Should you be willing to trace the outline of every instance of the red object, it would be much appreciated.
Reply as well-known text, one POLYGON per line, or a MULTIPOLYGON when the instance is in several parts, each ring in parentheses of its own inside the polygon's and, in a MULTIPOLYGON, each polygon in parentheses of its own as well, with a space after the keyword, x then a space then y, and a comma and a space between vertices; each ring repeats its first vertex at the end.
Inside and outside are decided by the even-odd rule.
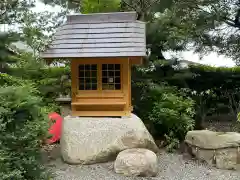
POLYGON ((48 131, 50 132, 48 133, 52 135, 52 137, 46 141, 48 142, 46 143, 50 144, 54 143, 60 140, 61 134, 62 123, 63 119, 60 115, 55 112, 51 113, 48 116, 52 125, 51 126, 48 131))

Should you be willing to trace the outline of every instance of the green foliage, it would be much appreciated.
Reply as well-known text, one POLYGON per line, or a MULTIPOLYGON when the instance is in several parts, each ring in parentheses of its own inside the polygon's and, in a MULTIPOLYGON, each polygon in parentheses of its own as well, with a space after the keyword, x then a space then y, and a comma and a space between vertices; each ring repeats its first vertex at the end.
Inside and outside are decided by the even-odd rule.
POLYGON ((162 82, 166 82, 171 85, 176 87, 187 94, 187 96, 192 98, 195 102, 195 107, 196 113, 194 118, 196 122, 196 128, 201 130, 204 121, 208 115, 209 116, 214 115, 229 114, 237 120, 237 114, 240 110, 240 96, 239 91, 240 83, 240 68, 238 67, 231 68, 217 67, 213 67, 201 65, 192 65, 188 68, 176 68, 177 64, 171 63, 159 63, 155 65, 155 69, 147 74, 147 78, 152 79, 157 83, 162 82))
POLYGON ((84 13, 96 12, 123 11, 136 11, 138 15, 138 19, 147 22, 147 44, 151 51, 151 60, 165 59, 165 58, 162 52, 170 50, 176 51, 191 50, 205 54, 214 51, 232 58, 238 62, 239 60, 239 39, 240 19, 239 0, 121 0, 119 10, 119 0, 110 1, 108 0, 86 0, 82 1, 78 0, 63 0, 59 1, 53 0, 41 0, 50 5, 59 5, 67 11, 70 9, 79 12, 80 10, 84 13))
POLYGON ((17 77, 21 77, 21 78, 30 80, 35 83, 38 88, 38 89, 42 94, 43 97, 50 98, 55 98, 59 96, 59 94, 65 95, 70 94, 71 85, 69 80, 70 76, 70 69, 67 67, 49 67, 37 68, 35 69, 34 67, 30 69, 18 68, 11 68, 11 74, 17 77))
POLYGON ((79 12, 80 8, 81 0, 60 0, 62 1, 56 0, 39 0, 45 4, 51 5, 53 6, 57 5, 62 7, 64 9, 71 10, 77 12, 79 12))
POLYGON ((174 133, 172 132, 171 131, 169 135, 164 135, 166 144, 166 150, 169 152, 173 152, 177 149, 179 149, 180 145, 180 143, 179 138, 178 140, 175 136, 174 138, 174 133))
POLYGON ((16 53, 10 48, 10 44, 16 40, 16 34, 10 33, 0 33, 0 64, 0 72, 6 72, 6 70, 8 66, 8 64, 16 62, 12 56, 16 53))
POLYGON ((134 86, 133 95, 135 107, 135 112, 142 118, 149 128, 150 132, 156 137, 162 137, 165 135, 181 140, 183 140, 186 133, 194 127, 194 122, 193 118, 194 112, 194 103, 191 98, 185 97, 182 93, 178 92, 176 88, 162 84, 145 83, 141 83, 135 82, 134 86))
POLYGON ((18 62, 18 63, 13 66, 9 69, 9 73, 15 77, 17 77, 32 82, 39 92, 41 97, 43 97, 43 101, 44 105, 48 106, 53 110, 58 112, 59 111, 59 107, 57 106, 55 102, 55 98, 59 97, 59 95, 69 95, 70 93, 71 88, 70 77, 70 69, 67 65, 67 67, 52 67, 46 66, 42 60, 35 57, 28 53, 24 53, 19 56, 14 58, 16 58, 18 62))
POLYGON ((26 84, 26 81, 23 80, 9 75, 4 73, 0 73, 0 86, 17 86, 21 85, 19 86, 26 84))
POLYGON ((33 13, 30 8, 34 5, 35 1, 28 0, 12 1, 7 0, 0 3, 0 23, 10 27, 18 25, 14 30, 19 32, 14 33, 7 31, 0 34, 0 180, 7 180, 11 179, 18 180, 49 180, 49 173, 44 167, 41 161, 41 155, 40 151, 43 143, 47 136, 47 131, 49 127, 47 115, 54 107, 54 103, 48 103, 47 99, 39 89, 39 78, 41 74, 37 71, 45 66, 43 62, 36 57, 13 48, 12 42, 19 41, 21 36, 26 43, 33 48, 34 52, 41 50, 44 44, 44 31, 49 30, 50 15, 44 14, 33 13))
POLYGON ((189 118, 185 119, 184 113, 188 114, 188 112, 181 113, 186 121, 179 120, 179 122, 183 122, 183 124, 179 124, 178 127, 174 127, 171 123, 176 117, 181 118, 178 113, 182 111, 181 109, 187 110, 187 107, 191 107, 195 112, 194 116, 190 112, 190 116, 195 122, 195 128, 199 129, 203 128, 204 122, 207 116, 227 114, 236 119, 232 119, 233 121, 237 119, 237 116, 240 110, 240 83, 240 71, 239 67, 231 68, 219 68, 200 65, 193 65, 188 68, 180 68, 177 63, 169 61, 159 62, 154 63, 152 68, 133 70, 133 94, 132 92, 134 106, 134 110, 144 121, 153 135, 162 137, 165 134, 168 138, 172 128, 177 130, 172 132, 174 136, 169 136, 174 140, 175 136, 182 140, 183 136, 176 135, 178 128, 187 130, 189 128, 187 123, 189 118), (196 103, 189 105, 187 104, 190 97, 196 103), (171 86, 175 86, 177 89, 171 87, 162 86, 162 83, 167 83, 171 86), (163 128, 160 132, 169 131, 166 133, 158 134, 158 129, 163 128), (166 108, 166 106, 170 107, 172 108, 166 108), (177 106, 173 103, 176 102, 177 106))
POLYGON ((38 12, 28 11, 24 13, 23 20, 20 27, 20 36, 22 41, 27 45, 28 49, 28 51, 30 51, 35 55, 33 56, 38 56, 40 52, 42 52, 50 41, 51 41, 51 37, 56 28, 62 23, 61 13, 55 13, 46 11, 42 12, 38 12))
POLYGON ((30 10, 30 8, 34 6, 34 0, 23 0, 19 1, 11 0, 3 0, 2 2, 1 0, 0 7, 1 10, 0 15, 0 24, 8 24, 21 23, 23 19, 24 13, 25 13, 30 10))
POLYGON ((204 103, 203 105, 211 112, 205 112, 210 114, 225 113, 231 113, 235 117, 237 117, 237 114, 240 110, 240 93, 239 95, 240 86, 239 82, 240 78, 240 67, 232 68, 219 68, 204 66, 191 66, 189 70, 192 74, 192 78, 184 79, 188 85, 189 89, 196 92, 192 96, 198 97, 199 102, 200 103, 204 103), (201 100, 199 97, 202 97, 201 100))
POLYGON ((175 138, 180 138, 178 139, 183 140, 187 131, 193 129, 194 122, 192 118, 194 114, 194 105, 193 101, 189 98, 181 96, 181 94, 177 93, 172 87, 168 87, 160 86, 158 87, 152 88, 150 91, 150 96, 155 99, 154 100, 153 107, 152 111, 150 111, 149 116, 149 120, 153 122, 159 127, 161 127, 161 133, 167 134, 167 135, 171 133, 172 132, 174 134, 175 138))
POLYGON ((194 28, 195 30, 190 32, 190 39, 194 48, 196 52, 201 52, 202 54, 211 52, 216 51, 221 54, 226 55, 232 58, 237 62, 239 61, 239 42, 240 18, 240 11, 239 7, 240 5, 238 0, 195 0, 180 0, 174 5, 176 10, 177 8, 178 17, 183 20, 188 19, 193 23, 189 27, 190 29, 194 28))
POLYGON ((47 135, 48 123, 47 116, 46 118, 47 113, 41 106, 41 99, 37 95, 37 90, 31 87, 27 86, 9 86, 5 87, 1 87, 0 90, 0 135, 0 147, 1 145, 0 154, 0 179, 5 180, 14 179, 19 180, 23 180, 48 179, 48 175, 44 169, 43 165, 40 162, 40 149, 42 142, 47 135))
POLYGON ((81 6, 81 12, 87 14, 87 13, 91 13, 108 12, 112 12, 119 11, 120 9, 120 0, 83 0, 81 6))

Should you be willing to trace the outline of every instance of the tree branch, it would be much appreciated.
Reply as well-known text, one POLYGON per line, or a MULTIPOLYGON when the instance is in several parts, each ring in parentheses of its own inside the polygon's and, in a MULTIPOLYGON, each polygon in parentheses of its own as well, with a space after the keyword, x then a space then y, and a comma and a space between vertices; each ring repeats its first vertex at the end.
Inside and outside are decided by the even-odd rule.
POLYGON ((238 9, 237 12, 237 14, 236 14, 234 22, 236 25, 240 25, 240 9, 238 9))
POLYGON ((240 29, 240 23, 239 25, 231 22, 227 20, 224 21, 227 25, 240 29))
POLYGON ((3 16, 7 11, 6 9, 3 13, 2 12, 0 16, 3 16))
POLYGON ((132 9, 134 9, 136 11, 138 10, 133 6, 128 3, 124 0, 121 1, 126 4, 126 5, 132 9))
MULTIPOLYGON (((234 20, 225 16, 220 16, 227 25, 240 29, 240 9, 238 9, 238 11, 236 15, 234 20)), ((203 9, 198 6, 196 8, 200 10, 209 14, 211 13, 203 9)), ((212 7, 216 13, 217 13, 217 12, 216 8, 212 7)))
POLYGON ((152 7, 155 3, 160 2, 160 0, 155 0, 147 6, 145 6, 147 7, 143 9, 146 10, 152 7))

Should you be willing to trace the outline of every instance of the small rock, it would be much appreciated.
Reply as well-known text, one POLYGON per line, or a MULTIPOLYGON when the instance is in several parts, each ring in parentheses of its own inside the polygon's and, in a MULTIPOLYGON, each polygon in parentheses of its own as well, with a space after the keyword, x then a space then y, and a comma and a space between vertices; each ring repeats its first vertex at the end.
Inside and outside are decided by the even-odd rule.
POLYGON ((155 153, 149 150, 145 149, 135 148, 137 149, 128 149, 123 151, 119 153, 116 160, 114 164, 114 168, 115 172, 119 174, 123 174, 127 176, 142 176, 149 177, 156 176, 158 171, 157 164, 157 157, 155 153))

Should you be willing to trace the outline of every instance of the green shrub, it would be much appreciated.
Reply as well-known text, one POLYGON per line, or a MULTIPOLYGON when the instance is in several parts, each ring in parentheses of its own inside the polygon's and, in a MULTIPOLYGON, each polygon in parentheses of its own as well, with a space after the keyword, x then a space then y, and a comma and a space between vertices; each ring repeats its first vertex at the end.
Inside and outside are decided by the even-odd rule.
POLYGON ((172 132, 171 131, 169 135, 165 135, 164 137, 165 137, 166 150, 169 152, 173 152, 180 147, 180 142, 175 136, 174 138, 174 133, 172 132))
POLYGON ((46 67, 32 66, 28 68, 18 68, 12 68, 10 69, 11 75, 33 82, 40 93, 43 100, 45 106, 49 106, 54 111, 59 112, 59 107, 56 103, 55 100, 60 94, 63 95, 69 95, 71 91, 70 72, 70 68, 68 67, 46 67))
POLYGON ((161 133, 168 135, 172 132, 176 138, 180 139, 180 140, 184 139, 186 133, 193 128, 194 122, 193 118, 192 118, 194 114, 194 105, 193 101, 189 98, 181 96, 181 94, 177 93, 175 89, 171 87, 163 86, 159 86, 155 87, 152 87, 150 94, 155 100, 153 103, 153 108, 151 112, 149 114, 149 120, 157 124, 157 126, 161 128, 161 133))
POLYGON ((27 69, 25 68, 11 68, 11 75, 25 79, 30 80, 35 83, 38 89, 42 94, 43 98, 49 98, 53 99, 60 95, 61 94, 65 95, 70 93, 71 88, 70 79, 70 68, 68 67, 41 67, 43 68, 36 67, 37 68, 33 67, 27 69))
POLYGON ((16 85, 14 86, 22 85, 26 84, 26 81, 15 77, 9 75, 4 73, 0 73, 0 86, 9 86, 16 85))
MULTIPOLYGON (((59 107, 55 101, 55 96, 56 98, 57 94, 55 91, 54 87, 52 87, 52 94, 55 94, 51 96, 50 92, 40 91, 42 90, 40 85, 36 81, 35 83, 31 80, 24 80, 18 77, 11 76, 7 74, 3 73, 0 73, 0 86, 22 86, 27 85, 30 87, 35 88, 37 89, 36 94, 38 96, 42 97, 42 101, 38 103, 41 103, 41 106, 46 106, 50 113, 52 111, 59 112, 59 107), (46 94, 47 92, 48 96, 46 94)), ((48 84, 49 88, 51 87, 51 84, 48 84)))
POLYGON ((46 117, 47 113, 41 106, 41 99, 35 94, 38 94, 37 90, 25 85, 26 86, 9 86, 0 88, 0 135, 0 180, 8 180, 12 179, 17 180, 42 180, 49 179, 48 174, 41 163, 41 158, 40 149, 43 141, 47 136, 48 122, 46 117))
POLYGON ((171 137, 173 139, 183 140, 187 132, 194 128, 194 122, 193 118, 194 114, 194 103, 192 99, 185 96, 174 87, 163 84, 158 85, 151 83, 141 82, 134 85, 134 94, 133 92, 135 107, 135 111, 143 120, 149 129, 152 135, 157 138, 167 137, 171 137))

